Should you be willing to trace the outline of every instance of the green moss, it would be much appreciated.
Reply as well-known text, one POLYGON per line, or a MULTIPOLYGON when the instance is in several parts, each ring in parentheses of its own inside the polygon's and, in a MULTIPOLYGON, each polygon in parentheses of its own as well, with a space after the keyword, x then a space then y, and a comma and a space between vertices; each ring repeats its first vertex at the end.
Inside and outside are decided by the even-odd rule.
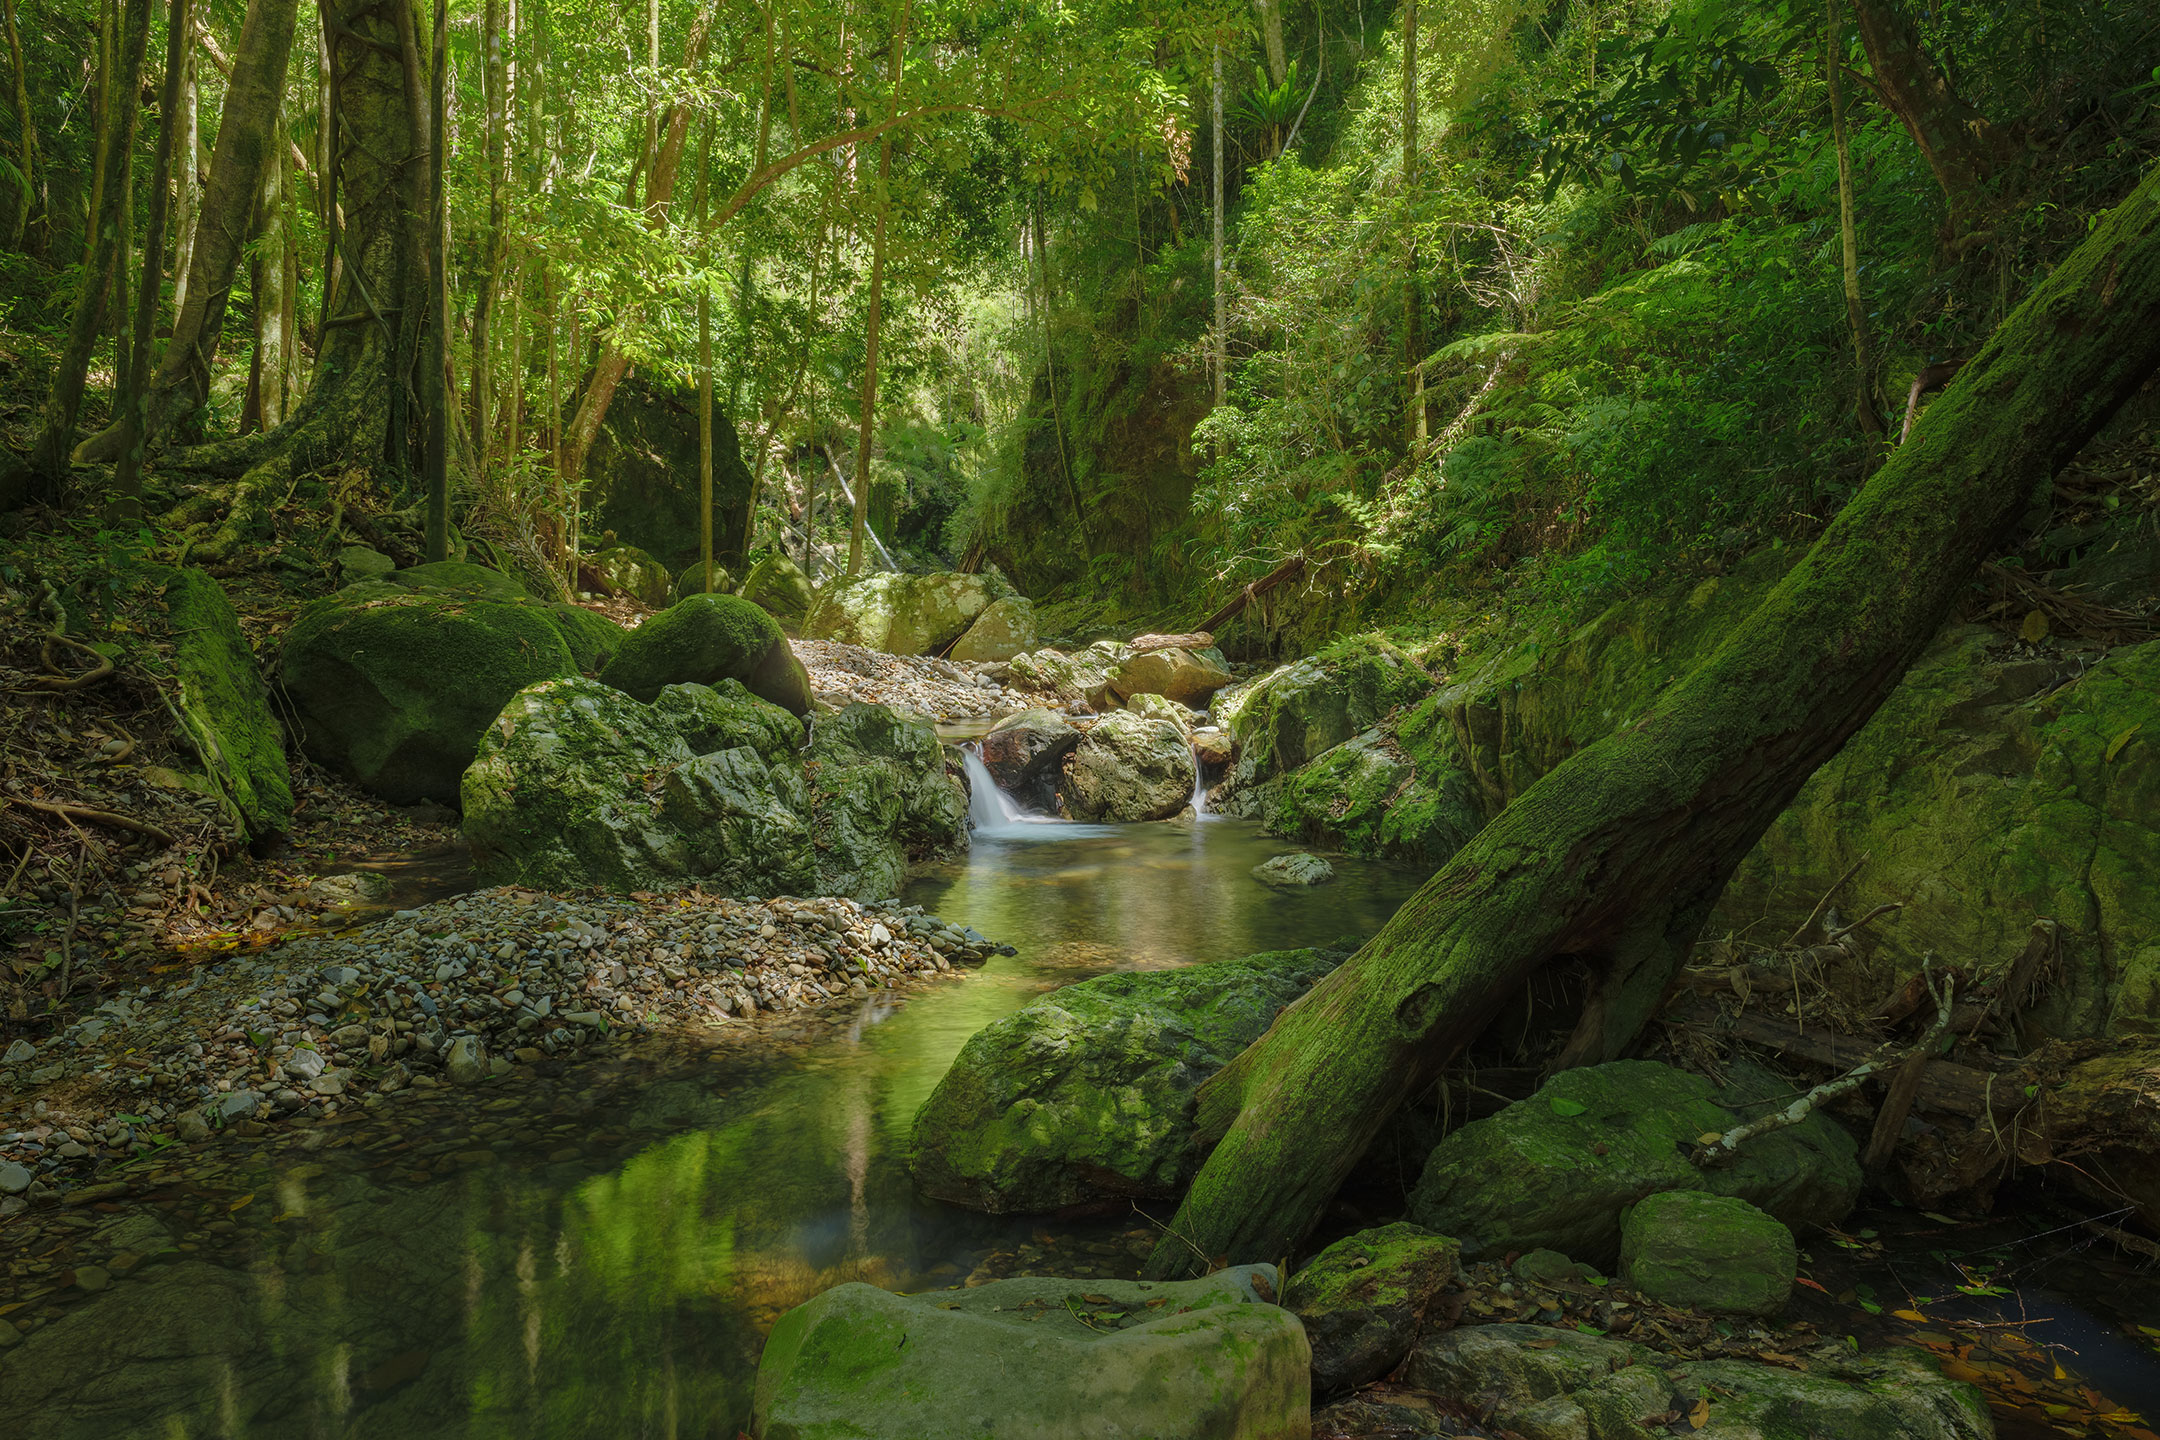
POLYGON ((620 545, 602 550, 586 559, 583 564, 595 572, 610 589, 656 608, 666 606, 674 595, 674 581, 666 565, 649 553, 634 546, 620 545))
POLYGON ((757 604, 785 624, 798 624, 807 613, 813 600, 813 590, 802 570, 790 557, 776 551, 767 553, 750 568, 738 591, 741 596, 757 604))
POLYGON ((709 587, 705 583, 705 568, 702 563, 694 562, 677 575, 672 586, 672 600, 679 601, 690 595, 706 593, 725 594, 734 591, 734 585, 727 569, 716 562, 712 569, 713 584, 709 587))
POLYGON ((803 723, 780 707, 751 694, 738 680, 724 679, 713 685, 683 684, 667 686, 652 703, 655 714, 674 729, 693 753, 706 754, 746 745, 769 764, 797 764, 806 739, 803 723))
POLYGON ((1012 592, 995 575, 877 573, 829 583, 818 589, 803 623, 804 633, 813 638, 842 642, 892 654, 915 655, 940 651, 960 637, 993 602, 1012 592))
POLYGON ((410 589, 454 593, 499 600, 516 601, 529 598, 525 587, 512 576, 465 561, 445 560, 392 571, 384 577, 387 581, 410 589))
POLYGON ((621 647, 629 632, 608 618, 580 605, 562 602, 550 605, 548 609, 579 671, 590 674, 601 670, 621 647))
POLYGON ((1361 635, 1339 641, 1316 655, 1279 669, 1252 686, 1233 692, 1215 712, 1217 724, 1228 726, 1239 747, 1234 775, 1239 785, 1254 785, 1291 771, 1376 724, 1396 707, 1413 702, 1432 689, 1432 679, 1410 656, 1379 635, 1361 635))
POLYGON ((632 632, 600 675, 601 681, 644 701, 652 701, 666 685, 681 683, 711 684, 729 678, 739 680, 753 693, 800 716, 808 713, 811 700, 807 676, 774 619, 758 606, 734 596, 696 594, 650 618, 632 632))
POLYGON ((176 570, 154 568, 149 577, 163 586, 166 609, 175 642, 174 663, 182 709, 199 745, 223 764, 219 778, 245 832, 254 839, 281 833, 289 827, 294 803, 281 730, 270 708, 268 691, 254 655, 239 627, 236 612, 215 579, 197 566, 176 570))
POLYGON ((1300 1317, 1313 1348, 1315 1388, 1331 1392, 1360 1385, 1390 1372, 1408 1352, 1429 1307, 1456 1273, 1459 1248, 1455 1241, 1413 1225, 1400 1223, 1359 1232, 1334 1243, 1297 1270, 1285 1287, 1282 1304, 1300 1317))
POLYGON ((1664 1304, 1718 1313, 1771 1316, 1784 1309, 1796 1275, 1797 1250, 1789 1227, 1737 1197, 1687 1192, 1667 1192, 1649 1196, 1632 1207, 1623 1223, 1619 1275, 1631 1288, 1664 1304))
POLYGON ((872 901, 897 895, 911 861, 966 842, 966 800, 959 783, 947 774, 943 748, 930 726, 883 706, 854 702, 815 723, 807 756, 823 891, 872 901))

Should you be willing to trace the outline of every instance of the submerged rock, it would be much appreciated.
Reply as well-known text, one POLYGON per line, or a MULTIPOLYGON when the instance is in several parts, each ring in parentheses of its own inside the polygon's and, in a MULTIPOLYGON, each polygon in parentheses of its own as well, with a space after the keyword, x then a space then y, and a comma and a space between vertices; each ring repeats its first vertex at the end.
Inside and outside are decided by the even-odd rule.
POLYGON ((1195 764, 1189 742, 1173 723, 1120 711, 1103 718, 1084 734, 1057 787, 1067 813, 1080 821, 1139 822, 1171 818, 1189 804, 1196 785, 1195 764))
POLYGON ((1101 1417, 1104 1435, 1221 1437, 1225 1440, 1296 1440, 1309 1434, 1310 1352, 1297 1319, 1269 1301, 1276 1292, 1275 1267, 1251 1264, 1185 1283, 1025 1278, 902 1297, 857 1282, 838 1286, 785 1314, 773 1328, 759 1363, 750 1434, 758 1440, 909 1440, 963 1436, 1005 1440, 1097 1433, 1082 1417, 1101 1417))
POLYGON ((909 1165, 923 1194, 993 1213, 1046 1211, 1105 1196, 1168 1197, 1183 1189, 1201 1158, 1190 1153, 1193 1097, 1200 1085, 1267 1029, 1278 1013, 1345 958, 1345 951, 1309 949, 1268 953, 1165 971, 1108 975, 1066 987, 975 1033, 915 1118, 909 1165))
POLYGON ((877 573, 828 583, 818 589, 804 621, 804 634, 809 638, 842 642, 892 654, 915 655, 939 651, 963 635, 992 604, 1012 591, 995 575, 877 573))
POLYGON ((1311 886, 1332 882, 1335 878, 1335 870, 1324 858, 1301 852, 1275 857, 1253 868, 1255 877, 1272 886, 1311 886))
MULTIPOLYGON (((1623 1210, 1651 1195, 1669 1191, 1701 1191, 1743 1198, 1793 1228, 1831 1224, 1842 1218, 1858 1197, 1861 1179, 1853 1137, 1819 1111, 1800 1124, 1752 1138, 1728 1167, 1701 1168, 1687 1154, 1700 1134, 1728 1129, 1737 1121, 1709 1081, 1656 1062, 1631 1060, 1560 1072, 1534 1095, 1450 1133, 1431 1153, 1410 1204, 1411 1220, 1460 1239, 1466 1257, 1548 1248, 1609 1265, 1619 1254, 1623 1210)), ((1737 1094, 1721 1098, 1739 1106, 1737 1094)))
POLYGON ((813 589, 807 577, 793 559, 778 551, 768 553, 751 566, 737 592, 741 597, 760 606, 785 625, 798 625, 806 615, 813 600, 813 589))
POLYGON ((181 713, 198 747, 224 761, 219 785, 230 798, 235 820, 248 837, 258 839, 285 832, 290 823, 295 802, 280 726, 270 707, 269 693, 255 656, 239 626, 237 614, 217 581, 199 567, 151 570, 152 582, 161 584, 174 642, 174 675, 179 687, 181 713))
POLYGON ((975 664, 1010 660, 1016 655, 1036 648, 1037 636, 1033 605, 1025 596, 1009 595, 991 602, 947 652, 954 662, 975 664))
POLYGON ((997 784, 1023 805, 1045 813, 1055 808, 1057 783, 1065 760, 1081 742, 1081 732, 1055 711, 1033 707, 999 719, 978 745, 981 760, 997 784))
POLYGON ((1459 1249, 1455 1241, 1413 1225, 1400 1223, 1359 1232, 1327 1247, 1292 1275, 1281 1302, 1301 1319, 1312 1348, 1314 1390, 1327 1394, 1354 1388, 1385 1376, 1408 1354, 1435 1300, 1456 1274, 1459 1249))
POLYGON ((1797 1248, 1787 1226, 1739 1198, 1698 1192, 1674 1191, 1649 1196, 1632 1207, 1622 1225, 1619 1277, 1632 1288, 1664 1304, 1718 1313, 1772 1316, 1784 1309, 1797 1273, 1797 1248))
POLYGON ((629 634, 600 676, 601 681, 640 700, 651 701, 669 684, 714 685, 727 678, 741 682, 750 692, 799 716, 808 715, 812 698, 807 675, 775 620, 759 607, 732 595, 694 595, 650 618, 629 634))

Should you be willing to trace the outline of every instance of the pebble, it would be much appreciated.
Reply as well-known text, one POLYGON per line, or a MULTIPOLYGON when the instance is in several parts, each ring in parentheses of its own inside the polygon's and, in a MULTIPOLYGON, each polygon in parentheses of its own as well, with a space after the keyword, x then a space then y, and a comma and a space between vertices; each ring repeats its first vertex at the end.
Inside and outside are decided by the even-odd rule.
POLYGON ((837 642, 797 640, 791 646, 804 665, 815 693, 836 703, 857 700, 880 703, 941 720, 983 719, 1042 703, 1044 698, 1009 685, 1010 670, 1001 664, 965 665, 929 656, 896 656, 837 642))

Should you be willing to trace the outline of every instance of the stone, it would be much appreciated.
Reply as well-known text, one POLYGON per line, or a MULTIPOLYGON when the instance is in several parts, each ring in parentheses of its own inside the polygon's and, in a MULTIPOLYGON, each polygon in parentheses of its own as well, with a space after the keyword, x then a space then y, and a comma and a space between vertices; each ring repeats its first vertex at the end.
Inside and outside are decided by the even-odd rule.
POLYGON ((1015 684, 1025 690, 1053 695, 1064 705, 1088 704, 1091 708, 1110 708, 1095 701, 1110 694, 1110 674, 1124 657, 1122 649, 1102 650, 1091 648, 1070 655, 1048 646, 1034 651, 1014 656, 1007 664, 1015 684))
POLYGON ((852 702, 816 723, 807 755, 814 831, 818 841, 819 893, 840 894, 867 901, 897 896, 912 861, 967 845, 967 799, 962 783, 947 771, 944 749, 929 723, 899 714, 887 706, 852 702))
POLYGON ((724 679, 738 680, 748 691, 801 717, 810 713, 811 694, 807 675, 775 620, 758 606, 732 595, 693 595, 648 619, 630 634, 600 676, 601 682, 649 703, 668 685, 691 683, 712 686, 724 679))
POLYGON ((1087 1434, 1256 1440, 1301 1440, 1310 1433, 1309 1348, 1293 1315, 1268 1301, 1276 1288, 1273 1266, 1254 1264, 1185 1283, 1023 1278, 903 1298, 857 1282, 834 1287, 781 1317, 766 1342, 756 1378, 750 1434, 757 1440, 911 1440, 944 1435, 1000 1440, 1087 1434), (1081 1417, 1100 1417, 1113 1428, 1079 1427, 1081 1417))
POLYGON ((484 1047, 477 1036, 463 1035, 452 1039, 445 1053, 444 1064, 447 1076, 454 1085, 467 1086, 476 1084, 487 1077, 490 1072, 484 1047))
POLYGON ((1176 727, 1189 749, 1192 745, 1194 712, 1182 704, 1157 694, 1144 693, 1130 696, 1123 705, 1127 712, 1145 719, 1166 721, 1176 727))
POLYGON ((524 585, 514 577, 478 564, 459 560, 446 560, 423 564, 395 571, 383 578, 389 583, 416 591, 457 594, 473 597, 515 602, 530 598, 524 585))
POLYGON ((25 1063, 36 1058, 37 1052, 36 1047, 29 1041, 22 1039, 15 1039, 8 1047, 4 1054, 0 1056, 0 1063, 13 1064, 25 1063))
POLYGON ((1188 806, 1196 786, 1196 770, 1190 746, 1174 724, 1122 712, 1105 716, 1087 731, 1077 746, 1058 786, 1065 811, 1075 819, 1090 821, 1137 822, 1168 819, 1188 806))
POLYGON ((1191 1151, 1193 1097, 1202 1083, 1266 1030, 1279 1012, 1344 959, 1344 951, 1309 949, 1267 953, 1164 971, 1106 975, 1057 990, 971 1036, 914 1119, 909 1163, 918 1188, 928 1196, 992 1213, 1040 1212, 1107 1197, 1167 1198, 1181 1191, 1200 1160, 1191 1151))
POLYGON ((1037 648, 1037 634, 1032 600, 1011 594, 991 602, 952 646, 946 656, 957 663, 976 664, 1007 661, 1016 655, 1037 648))
POLYGON ((732 593, 735 587, 727 569, 716 560, 712 568, 712 582, 708 587, 703 562, 694 562, 682 569, 673 582, 671 600, 678 601, 690 595, 707 593, 722 594, 732 593))
POLYGON ((1648 1196, 1630 1208, 1622 1227, 1618 1277, 1631 1288, 1664 1304, 1720 1314, 1774 1316, 1787 1304, 1797 1271, 1797 1247, 1788 1227, 1742 1199, 1699 1192, 1671 1191, 1648 1196))
POLYGON ((1705 1425, 1691 1433, 1700 1440, 1757 1440, 1769 1436, 1834 1436, 1841 1440, 1994 1440, 1996 1427, 1978 1389, 1943 1376, 1922 1352, 1900 1348, 1852 1356, 1817 1351, 1806 1371, 1739 1360, 1698 1361, 1669 1371, 1681 1410, 1691 1410, 1700 1399, 1709 1401, 1705 1425))
POLYGON ((311 757, 380 798, 401 804, 457 801, 461 776, 477 754, 481 736, 512 696, 535 682, 576 674, 576 665, 548 608, 536 601, 508 601, 390 585, 355 585, 304 606, 285 637, 280 664, 282 685, 293 704, 303 746, 311 757))
POLYGON ((286 1056, 282 1064, 286 1073, 303 1081, 312 1081, 322 1074, 328 1065, 321 1053, 311 1048, 296 1048, 286 1056))
POLYGON ((1596 1386, 1621 1369, 1651 1363, 1654 1352, 1621 1340, 1549 1327, 1507 1323, 1465 1326, 1427 1336, 1417 1343, 1404 1365, 1403 1378, 1408 1384, 1452 1398, 1491 1406, 1502 1424, 1512 1425, 1512 1413, 1596 1386))
POLYGON ((190 1109, 180 1113, 174 1120, 174 1132, 177 1139, 184 1143, 195 1143, 208 1138, 210 1131, 208 1122, 200 1109, 190 1109))
POLYGON ((1253 868, 1253 876, 1272 886, 1313 886, 1331 882, 1336 878, 1334 869, 1324 858, 1308 853, 1300 852, 1274 857, 1253 868))
POLYGON ((1581 1283, 1596 1273, 1593 1268, 1579 1263, 1558 1251, 1547 1249, 1536 1249, 1520 1254, 1510 1268, 1510 1272, 1517 1280, 1548 1287, 1566 1286, 1581 1283))
POLYGON ((340 548, 336 559, 340 584, 383 579, 396 569, 396 562, 391 556, 364 545, 348 545, 340 548))
POLYGON ((1793 1228, 1833 1224, 1850 1210, 1862 1185, 1854 1139, 1820 1111, 1801 1123, 1751 1139, 1729 1167, 1693 1166, 1687 1152, 1700 1134, 1724 1130, 1751 1114, 1745 1102, 1755 1096, 1738 1085, 1721 1096, 1707 1080, 1653 1061, 1627 1060, 1559 1072, 1532 1096, 1452 1132, 1432 1150, 1408 1208, 1410 1220, 1458 1239, 1471 1258, 1546 1248, 1609 1265, 1619 1254, 1622 1211, 1650 1195, 1679 1189, 1744 1198, 1793 1228))
POLYGON ((819 588, 802 625, 807 638, 840 642, 895 655, 921 655, 940 651, 963 635, 993 603, 1012 592, 997 576, 948 573, 912 575, 885 572, 832 581, 819 588))
POLYGON ((28 1190, 33 1178, 29 1170, 12 1161, 0 1160, 0 1195, 18 1195, 28 1190))
POLYGON ((363 871, 320 877, 308 884, 306 894, 310 902, 316 906, 349 908, 381 903, 388 900, 392 891, 391 883, 386 876, 373 872, 363 871))
POLYGON ((1399 1223, 1358 1232, 1327 1247, 1295 1272, 1286 1286, 1282 1303, 1301 1319, 1312 1348, 1314 1390, 1329 1395, 1357 1387, 1388 1374, 1409 1352, 1434 1301, 1456 1274, 1459 1248, 1453 1240, 1410 1224, 1399 1223))
POLYGON ((1081 733, 1064 716, 1046 708, 1029 708, 998 720, 978 744, 980 758, 996 783, 1023 806, 1043 813, 1055 809, 1057 784, 1065 760, 1081 742, 1081 733))
POLYGON ((807 614, 814 598, 811 583, 793 559, 778 551, 767 553, 751 566, 737 592, 743 598, 762 607, 784 626, 798 626, 807 614))
POLYGON ((1217 651, 1196 652, 1179 647, 1154 648, 1130 656, 1118 664, 1109 676, 1112 687, 1126 698, 1151 693, 1195 709, 1204 709, 1214 694, 1231 683, 1232 677, 1217 651))
MULTIPOLYGON (((586 460, 585 531, 601 549, 618 544, 639 548, 675 570, 699 558, 701 517, 699 408, 696 388, 635 372, 619 386, 586 460)), ((749 537, 742 533, 755 480, 743 458, 739 435, 723 404, 713 407, 711 432, 713 551, 716 561, 743 554, 749 537)))
POLYGON ((1234 779, 1246 787, 1292 771, 1368 728, 1399 706, 1411 704, 1433 689, 1433 679, 1412 656, 1378 635, 1362 635, 1339 641, 1314 655, 1280 668, 1252 684, 1218 693, 1209 718, 1231 731, 1239 746, 1234 779))
POLYGON ((161 587, 174 642, 172 668, 181 712, 197 746, 220 758, 219 786, 228 800, 236 822, 249 839, 260 840, 283 833, 290 824, 294 803, 281 723, 273 709, 261 666, 239 625, 237 613, 217 581, 198 566, 149 568, 148 574, 161 587))
POLYGON ((77 1287, 86 1292, 95 1292, 104 1290, 110 1285, 112 1277, 109 1271, 102 1267, 91 1265, 77 1267, 74 1272, 74 1282, 77 1287))
POLYGON ((630 632, 605 616, 577 604, 560 602, 551 604, 548 608, 579 673, 590 675, 599 673, 619 650, 630 632))
POLYGON ((218 1110, 222 1120, 228 1124, 254 1115, 261 1108, 262 1096, 256 1092, 245 1090, 237 1090, 223 1094, 218 1101, 218 1110))
POLYGON ((619 545, 607 548, 583 559, 580 568, 596 575, 604 586, 613 593, 626 596, 654 609, 666 607, 674 597, 674 579, 666 564, 636 546, 619 545))
POLYGON ((1441 699, 1429 696, 1377 726, 1334 746, 1285 776, 1256 788, 1242 808, 1257 815, 1273 833, 1429 869, 1446 862, 1486 821, 1478 785, 1464 762, 1458 739, 1441 699))

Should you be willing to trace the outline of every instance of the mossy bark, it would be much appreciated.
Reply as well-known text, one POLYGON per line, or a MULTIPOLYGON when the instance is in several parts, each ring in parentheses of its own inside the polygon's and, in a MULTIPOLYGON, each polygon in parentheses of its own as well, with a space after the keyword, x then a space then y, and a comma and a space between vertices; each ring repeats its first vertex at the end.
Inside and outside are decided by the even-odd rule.
POLYGON ((1201 1093, 1200 1140, 1220 1137, 1149 1268, 1158 1276, 1186 1270, 1197 1256, 1278 1257, 1298 1245, 1395 1104, 1459 1051, 1540 966, 1561 955, 1593 961, 1600 978, 1566 1062, 1581 1063, 1617 1055, 1646 1023, 1733 869, 1815 769, 1867 720, 1940 626, 1979 561, 2003 543, 2036 494, 2160 364, 2160 171, 2154 171, 2006 321, 1928 416, 1790 574, 1708 659, 1635 723, 1568 759, 1515 801, 1421 889, 1360 954, 1307 995, 1201 1093))

